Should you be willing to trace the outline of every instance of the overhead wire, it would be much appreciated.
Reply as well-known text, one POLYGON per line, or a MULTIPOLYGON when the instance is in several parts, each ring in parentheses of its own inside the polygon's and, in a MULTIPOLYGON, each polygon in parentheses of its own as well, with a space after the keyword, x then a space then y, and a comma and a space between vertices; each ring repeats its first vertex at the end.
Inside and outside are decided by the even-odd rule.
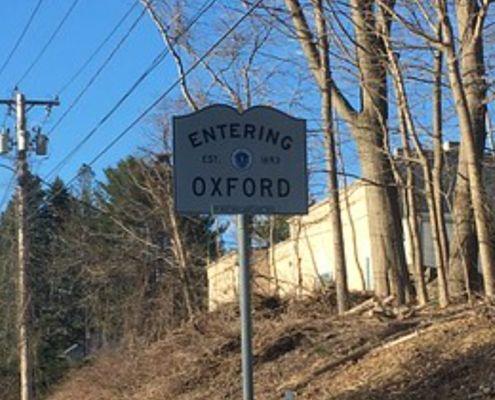
MULTIPOLYGON (((138 78, 117 102, 98 122, 70 152, 54 167, 49 171, 45 177, 46 180, 55 173, 62 169, 65 165, 79 150, 99 129, 120 107, 142 83, 164 60, 169 53, 169 49, 167 49, 162 51, 156 56, 148 67, 138 78)), ((174 40, 172 44, 176 44, 180 38, 188 32, 197 22, 218 0, 209 0, 204 2, 197 14, 184 29, 174 40)))
MULTIPOLYGON (((104 47, 111 39, 139 4, 139 0, 135 0, 131 6, 123 15, 114 26, 108 34, 100 43, 81 66, 77 70, 61 87, 58 91, 55 97, 57 98, 73 84, 96 57, 104 47)), ((83 93, 79 95, 71 105, 69 110, 64 113, 63 118, 60 118, 51 129, 49 133, 53 132, 54 130, 66 116, 89 88, 92 84, 88 84, 86 88, 83 89, 83 93)), ((37 172, 46 158, 44 158, 37 162, 35 169, 35 175, 37 172)), ((105 67, 101 67, 92 78, 93 82, 96 78, 102 71, 105 67)), ((43 128, 47 121, 50 113, 48 113, 42 123, 41 121, 40 127, 43 128)), ((111 60, 106 60, 105 65, 111 60)), ((120 47, 121 43, 117 46, 120 47)))
POLYGON ((18 87, 30 73, 37 64, 41 59, 60 31, 67 21, 69 17, 72 13, 79 1, 80 0, 74 0, 69 8, 66 12, 57 26, 45 44, 32 62, 21 76, 17 82, 15 86, 18 87))
POLYGON ((134 10, 139 4, 138 1, 135 1, 114 26, 108 34, 100 43, 94 50, 86 60, 78 69, 61 87, 57 92, 57 96, 60 96, 68 87, 72 85, 97 56, 104 47, 111 39, 124 23, 134 10))
MULTIPOLYGON (((162 101, 163 101, 167 95, 180 84, 182 80, 186 77, 212 53, 236 28, 261 4, 263 0, 258 0, 223 34, 212 46, 185 71, 185 73, 170 85, 168 89, 155 100, 118 135, 87 164, 91 166, 107 152, 128 133, 153 109, 162 101)), ((77 176, 77 175, 69 181, 69 185, 77 176)))
MULTIPOLYGON (((263 0, 258 0, 211 46, 197 61, 193 63, 189 69, 185 72, 184 76, 188 75, 216 49, 244 20, 255 11, 256 8, 261 4, 263 0)), ((182 78, 177 80, 143 112, 122 132, 94 158, 91 162, 93 164, 120 139, 127 133, 143 118, 179 84, 182 78)), ((72 183, 82 174, 78 172, 70 179, 64 187, 69 188, 72 183)), ((46 178, 38 177, 42 183, 52 188, 54 186, 48 182, 46 178)), ((51 193, 52 197, 57 196, 60 192, 58 193, 51 193)), ((35 210, 35 215, 38 213, 35 210)), ((92 164, 86 164, 90 166, 92 164)))
MULTIPOLYGON (((139 3, 137 0, 123 16, 81 67, 71 77, 62 87, 57 94, 60 94, 68 88, 91 62, 122 25, 139 3)), ((41 58, 55 38, 76 6, 79 0, 75 0, 70 7, 55 30, 46 44, 19 80, 16 85, 17 86, 24 80, 41 58)), ((2 66, 0 72, 1 74, 19 46, 28 29, 40 7, 43 0, 39 0, 24 29, 11 52, 2 66)), ((3 209, 15 180, 15 174, 12 174, 0 203, 0 211, 3 209)), ((117 47, 106 61, 105 64, 112 58, 125 39, 129 36, 130 32, 128 32, 124 39, 120 41, 117 47)), ((145 9, 140 15, 131 28, 132 31, 144 14, 145 9)), ((38 176, 40 182, 52 188, 52 185, 38 176)), ((5 126, 9 111, 7 111, 4 118, 3 125, 5 126)), ((99 74, 103 68, 98 69, 99 74)), ((46 117, 44 122, 46 122, 46 117)))
POLYGON ((48 133, 48 135, 52 134, 55 130, 63 121, 79 102, 81 99, 94 83, 103 71, 118 52, 126 41, 129 38, 144 16, 147 10, 143 9, 142 11, 134 21, 127 31, 104 61, 91 77, 83 88, 79 93, 73 100, 69 106, 54 124, 48 133))
POLYGON ((7 57, 6 59, 0 68, 0 75, 2 74, 10 62, 20 45, 28 31, 32 23, 42 4, 43 0, 39 0, 29 17, 27 22, 24 27, 21 33, 7 57))
MULTIPOLYGON (((86 69, 115 34, 128 18, 139 4, 139 0, 135 0, 129 8, 116 23, 111 30, 107 35, 94 50, 89 56, 86 60, 75 72, 61 87, 57 92, 56 96, 54 97, 58 98, 73 84, 86 69)), ((43 121, 40 125, 41 128, 43 128, 47 121, 50 113, 47 111, 47 115, 43 121)), ((38 164, 41 165, 42 161, 38 164)))

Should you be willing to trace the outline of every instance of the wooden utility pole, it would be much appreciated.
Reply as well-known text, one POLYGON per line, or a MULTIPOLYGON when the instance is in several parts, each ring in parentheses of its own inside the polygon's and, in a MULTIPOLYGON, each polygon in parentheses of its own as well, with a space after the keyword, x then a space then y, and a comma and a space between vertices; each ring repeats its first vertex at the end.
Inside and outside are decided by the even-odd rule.
MULTIPOLYGON (((27 107, 41 106, 52 107, 59 104, 58 100, 45 101, 41 100, 26 100, 22 93, 17 92, 14 99, 6 100, 0 100, 0 104, 6 105, 14 109, 16 113, 17 173, 16 205, 17 219, 18 262, 17 269, 17 314, 20 391, 20 400, 33 400, 33 390, 31 356, 29 338, 31 298, 29 276, 29 240, 26 221, 27 217, 27 187, 29 176, 27 154, 30 149, 30 144, 26 124, 26 115, 27 107)), ((34 139, 36 154, 44 155, 46 151, 46 137, 39 132, 34 139)))
POLYGON ((17 310, 19 363, 20 381, 20 396, 21 400, 30 400, 32 397, 32 381, 29 344, 30 302, 30 294, 28 277, 29 259, 29 244, 26 229, 26 185, 28 177, 27 152, 27 136, 25 124, 25 100, 23 94, 17 93, 16 98, 16 127, 18 151, 17 158, 17 187, 16 191, 17 201, 16 207, 17 211, 18 258, 18 293, 17 310))

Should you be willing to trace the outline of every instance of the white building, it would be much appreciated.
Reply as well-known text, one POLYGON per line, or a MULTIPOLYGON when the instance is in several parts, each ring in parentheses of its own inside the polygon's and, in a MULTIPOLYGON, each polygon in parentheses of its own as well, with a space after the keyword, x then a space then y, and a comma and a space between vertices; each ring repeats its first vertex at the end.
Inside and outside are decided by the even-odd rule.
MULTIPOLYGON (((330 221, 330 205, 328 201, 323 201, 310 207, 308 215, 291 218, 290 223, 290 238, 276 245, 271 249, 254 251, 252 259, 254 290, 265 293, 278 293, 282 296, 295 294, 304 295, 314 291, 327 282, 333 280, 335 267, 333 261, 332 231, 330 221)), ((371 251, 369 236, 369 221, 366 203, 367 184, 357 182, 341 192, 341 213, 345 250, 348 284, 351 291, 373 290, 373 275, 371 251)), ((212 310, 220 304, 237 300, 238 274, 236 253, 231 253, 208 267, 209 295, 209 306, 212 310)), ((420 230, 425 267, 435 267, 434 252, 428 214, 420 213, 420 230)), ((404 228, 404 238, 407 262, 411 260, 411 242, 404 228)), ((451 230, 451 219, 447 217, 449 233, 451 230)))

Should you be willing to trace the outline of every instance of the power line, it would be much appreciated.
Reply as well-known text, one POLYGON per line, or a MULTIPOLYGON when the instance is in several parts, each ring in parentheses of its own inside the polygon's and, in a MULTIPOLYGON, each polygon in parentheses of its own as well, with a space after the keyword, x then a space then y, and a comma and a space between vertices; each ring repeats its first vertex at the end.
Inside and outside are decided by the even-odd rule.
MULTIPOLYGON (((56 97, 60 97, 65 90, 72 85, 90 64, 115 34, 118 30, 132 13, 139 4, 140 3, 136 0, 131 6, 124 14, 114 26, 107 36, 103 40, 95 49, 86 60, 78 69, 61 87, 57 92, 56 97)), ((46 118, 41 124, 42 128, 44 126, 48 118, 46 118)), ((50 132, 54 130, 53 127, 50 132)), ((41 164, 42 160, 39 164, 41 164)))
MULTIPOLYGON (((44 177, 46 179, 62 168, 74 155, 98 130, 120 107, 149 75, 157 68, 170 52, 168 48, 165 50, 160 52, 153 60, 150 65, 145 71, 133 84, 116 103, 100 120, 95 127, 91 129, 79 143, 44 177)), ((173 44, 176 44, 180 38, 188 32, 197 22, 218 0, 207 0, 203 5, 198 13, 191 21, 188 25, 175 39, 173 44)))
MULTIPOLYGON (((146 115, 161 101, 178 85, 183 77, 177 80, 156 100, 142 113, 122 132, 93 159, 89 165, 93 164, 104 154, 127 133, 146 115)), ((263 0, 259 0, 252 5, 248 11, 230 27, 206 52, 185 72, 184 77, 188 75, 216 49, 222 42, 227 37, 261 4, 263 0)), ((74 177, 69 180, 65 186, 67 188, 79 177, 80 173, 79 171, 74 177)), ((39 177, 40 181, 51 187, 53 186, 44 178, 39 177)), ((54 197, 59 193, 53 193, 52 196, 54 197)))
POLYGON ((43 0, 39 0, 32 12, 28 20, 16 42, 0 69, 0 75, 2 74, 20 45, 25 36, 29 29, 36 15, 39 10, 43 0))
POLYGON ((84 95, 94 83, 99 76, 114 57, 128 38, 129 38, 132 33, 145 14, 146 10, 144 9, 135 20, 131 26, 102 64, 89 80, 83 89, 79 93, 68 107, 61 116, 52 127, 48 133, 51 134, 61 123, 78 103, 84 95))
POLYGON ((69 8, 48 40, 36 57, 17 82, 15 86, 19 86, 21 82, 25 79, 40 60, 59 32, 73 11, 79 1, 80 0, 74 0, 69 8))
MULTIPOLYGON (((133 128, 153 109, 174 89, 179 85, 182 80, 186 77, 216 49, 256 8, 260 5, 263 0, 259 0, 253 4, 248 11, 231 26, 207 51, 187 69, 184 74, 180 77, 161 95, 154 101, 126 128, 118 135, 101 151, 87 164, 91 166, 128 133, 133 128)), ((77 175, 69 181, 69 185, 77 176, 77 175)))
POLYGON ((99 53, 102 49, 109 41, 115 34, 138 5, 139 4, 136 0, 121 18, 109 33, 91 54, 88 58, 72 76, 68 80, 60 89, 57 94, 59 96, 75 81, 94 59, 99 53))

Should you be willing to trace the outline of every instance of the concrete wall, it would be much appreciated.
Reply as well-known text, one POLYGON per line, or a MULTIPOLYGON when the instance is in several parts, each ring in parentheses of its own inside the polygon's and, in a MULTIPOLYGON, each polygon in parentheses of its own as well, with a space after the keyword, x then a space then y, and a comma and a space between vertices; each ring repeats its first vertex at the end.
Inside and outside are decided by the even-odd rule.
MULTIPOLYGON (((285 253, 292 249, 292 258, 286 254, 284 259, 291 259, 292 265, 292 273, 288 273, 287 261, 281 261, 277 260, 275 265, 278 276, 292 277, 292 285, 297 287, 299 282, 302 293, 316 290, 328 281, 334 280, 335 274, 333 243, 333 233, 331 228, 330 217, 331 209, 328 201, 324 201, 310 208, 308 215, 291 219, 291 247, 285 242, 275 246, 276 255, 282 247, 285 253)), ((370 260, 369 231, 366 205, 365 200, 366 186, 358 184, 354 184, 345 191, 341 191, 341 214, 343 230, 348 281, 350 290, 362 290, 371 288, 372 280, 370 260)))
MULTIPOLYGON (((293 295, 307 295, 317 290, 326 283, 334 279, 332 233, 329 219, 331 210, 327 200, 311 207, 307 215, 290 219, 290 238, 276 245, 273 250, 260 250, 253 253, 252 266, 254 279, 253 290, 260 293, 278 293, 282 296, 293 295)), ((343 226, 346 260, 349 288, 353 290, 371 289, 373 280, 370 262, 370 248, 368 238, 369 233, 365 198, 366 186, 359 184, 354 184, 341 193, 341 213, 343 226)), ((209 294, 210 309, 214 309, 220 304, 237 300, 238 291, 237 259, 235 253, 224 257, 208 268, 209 294)))
MULTIPOLYGON (((252 257, 252 266, 254 279, 253 290, 259 293, 270 294, 305 296, 314 292, 330 281, 334 281, 335 271, 333 245, 333 235, 330 222, 330 205, 327 200, 311 206, 308 215, 295 217, 290 220, 290 238, 276 245, 273 250, 257 250, 252 257)), ((341 214, 344 239, 348 284, 350 291, 373 290, 373 274, 371 262, 371 251, 369 239, 369 224, 366 203, 366 184, 356 183, 341 191, 341 214)), ((236 301, 238 296, 237 259, 234 253, 223 258, 208 268, 210 310, 219 304, 236 301)), ((428 214, 421 213, 421 239, 425 266, 435 268, 434 253, 428 214)), ((411 256, 411 242, 403 219, 404 226, 406 259, 410 264, 411 256)), ((452 230, 452 219, 446 215, 449 235, 452 230)))
MULTIPOLYGON (((221 304, 233 302, 238 300, 239 293, 238 288, 239 282, 237 253, 233 252, 224 256, 215 263, 210 265, 207 270, 208 282, 208 304, 209 310, 213 310, 221 304)), ((272 293, 271 289, 272 281, 267 250, 258 250, 251 253, 252 285, 253 292, 261 294, 267 294, 272 293)))
POLYGON ((207 273, 208 279, 208 306, 210 311, 215 309, 218 305, 235 301, 238 293, 238 276, 237 255, 234 253, 230 253, 208 267, 207 273))
MULTIPOLYGON (((435 256, 432 235, 431 226, 428 214, 424 212, 419 214, 419 222, 420 238, 424 267, 436 268, 435 260, 435 256)), ((405 239, 406 260, 409 266, 412 264, 412 243, 407 226, 407 222, 404 218, 402 222, 405 239)), ((453 232, 453 220, 451 214, 446 214, 445 219, 447 231, 449 242, 452 238, 453 232)))
MULTIPOLYGON (((335 275, 331 225, 329 220, 331 211, 328 201, 323 201, 312 206, 307 215, 290 219, 290 239, 276 245, 273 251, 256 252, 257 256, 253 257, 254 289, 259 292, 268 293, 278 292, 281 296, 296 295, 303 296, 315 291, 329 280, 333 280, 335 275)), ((367 185, 361 182, 356 182, 340 191, 342 220, 349 290, 373 290, 373 276, 369 235, 369 222, 366 201, 367 185)), ((236 255, 231 255, 223 258, 208 269, 210 308, 222 303, 237 300, 237 276, 236 255)), ((420 201, 420 231, 424 265, 435 269, 435 260, 429 220, 425 201, 420 201)), ((457 165, 457 151, 455 145, 452 150, 445 149, 447 159, 445 175, 445 186, 450 186, 455 176, 455 169, 457 165)), ((493 158, 485 157, 485 181, 489 193, 495 193, 495 162, 493 158)), ((411 241, 409 237, 405 219, 403 219, 406 259, 411 265, 411 241)), ((453 224, 451 216, 446 214, 448 235, 452 236, 453 224)), ((418 169, 418 178, 421 183, 421 173, 418 169)))

